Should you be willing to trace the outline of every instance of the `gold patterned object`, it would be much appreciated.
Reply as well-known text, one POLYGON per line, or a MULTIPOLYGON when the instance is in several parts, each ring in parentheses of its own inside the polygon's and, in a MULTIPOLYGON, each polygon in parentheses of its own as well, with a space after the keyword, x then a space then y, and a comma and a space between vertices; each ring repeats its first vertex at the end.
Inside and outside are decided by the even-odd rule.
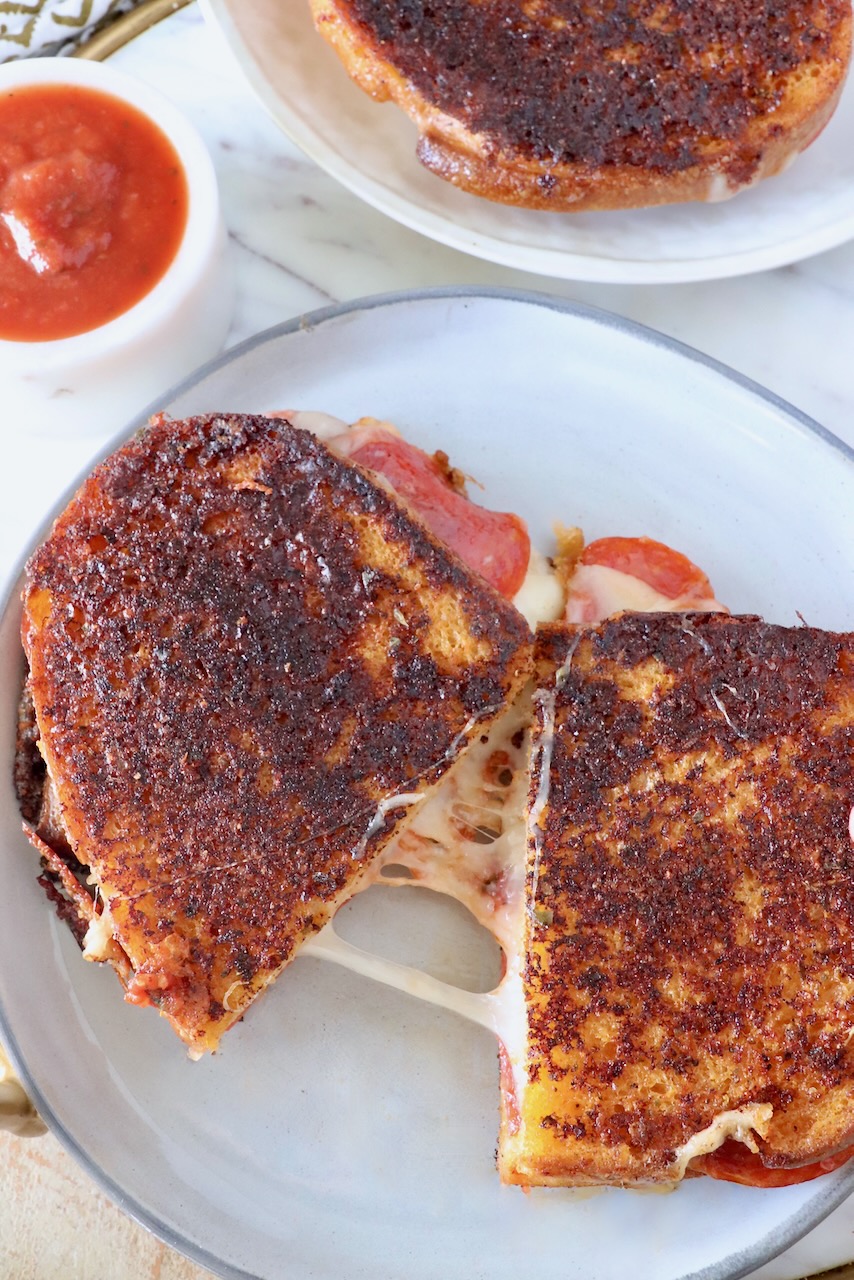
POLYGON ((105 24, 76 48, 73 56, 101 62, 133 39, 163 19, 189 4, 192 0, 143 0, 130 11, 105 24))
POLYGON ((0 62, 39 54, 61 52, 86 40, 84 56, 100 60, 155 22, 186 4, 188 0, 123 0, 0 0, 0 62))
POLYGON ((48 51, 81 36, 98 22, 127 7, 127 0, 0 0, 0 62, 48 51))

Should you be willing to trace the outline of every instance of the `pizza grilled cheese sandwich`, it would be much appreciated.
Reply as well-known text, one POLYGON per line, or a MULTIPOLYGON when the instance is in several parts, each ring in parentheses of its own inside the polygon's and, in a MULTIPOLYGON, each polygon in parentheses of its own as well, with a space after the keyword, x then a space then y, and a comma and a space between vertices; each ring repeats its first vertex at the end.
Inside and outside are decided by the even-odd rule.
MULTIPOLYGON (((699 1173, 767 1187, 815 1177, 850 1158, 852 1142, 854 995, 854 637, 729 616, 701 569, 650 538, 605 538, 586 544, 579 530, 560 530, 554 562, 538 557, 518 516, 476 508, 445 454, 424 455, 387 424, 365 418, 351 428, 322 414, 159 419, 94 472, 28 566, 22 635, 30 669, 20 716, 17 785, 29 836, 43 860, 42 885, 90 960, 110 962, 133 1002, 156 1005, 196 1056, 211 1048, 303 946, 346 964, 347 947, 317 939, 342 902, 371 884, 425 886, 461 900, 504 949, 506 976, 490 996, 446 990, 448 1006, 495 1029, 500 1043, 501 1108, 498 1165, 504 1182, 528 1186, 669 1185, 699 1173), (535 640, 511 600, 540 625, 535 640)), ((425 995, 430 979, 410 982, 373 956, 362 971, 425 995)))

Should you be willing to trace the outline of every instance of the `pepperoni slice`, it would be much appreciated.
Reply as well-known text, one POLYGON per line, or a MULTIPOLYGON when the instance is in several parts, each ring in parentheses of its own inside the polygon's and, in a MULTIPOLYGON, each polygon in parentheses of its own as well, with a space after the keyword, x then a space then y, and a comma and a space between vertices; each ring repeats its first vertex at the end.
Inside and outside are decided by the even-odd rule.
POLYGON ((786 1169, 769 1168, 764 1165, 759 1154, 750 1151, 744 1144, 729 1138, 715 1151, 691 1161, 691 1169, 717 1179, 758 1187, 783 1187, 806 1182, 833 1171, 854 1156, 854 1147, 848 1148, 828 1158, 796 1168, 786 1169))
POLYGON ((641 580, 665 597, 674 600, 689 597, 701 601, 714 600, 714 591, 708 577, 686 556, 664 544, 646 537, 609 537, 594 541, 587 545, 581 554, 579 564, 600 564, 641 580))
POLYGON ((470 501, 454 484, 447 464, 408 443, 396 433, 378 424, 363 428, 357 425, 352 431, 330 441, 330 446, 364 467, 379 473, 412 508, 433 533, 505 597, 513 598, 525 579, 530 558, 530 540, 525 523, 515 514, 493 512, 470 501))
POLYGON ((609 537, 592 542, 581 552, 567 586, 566 620, 575 623, 596 623, 623 610, 642 612, 657 611, 727 611, 715 598, 713 589, 706 575, 685 556, 662 543, 645 537, 609 537))

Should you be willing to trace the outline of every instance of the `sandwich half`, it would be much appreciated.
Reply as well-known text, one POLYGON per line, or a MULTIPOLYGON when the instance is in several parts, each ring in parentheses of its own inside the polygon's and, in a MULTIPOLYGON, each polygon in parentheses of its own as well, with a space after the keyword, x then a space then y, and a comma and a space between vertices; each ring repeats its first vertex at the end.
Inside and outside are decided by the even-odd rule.
POLYGON ((666 1184, 698 1172, 756 1185, 781 1185, 817 1176, 850 1157, 854 1131, 854 637, 718 614, 624 614, 592 626, 552 625, 538 631, 524 900, 517 920, 520 963, 506 1001, 499 1166, 503 1181, 525 1185, 666 1184))
POLYGON ((225 1031, 362 882, 390 837, 523 684, 530 670, 531 632, 513 606, 452 554, 380 480, 283 419, 213 414, 178 422, 161 417, 101 465, 79 491, 27 567, 22 628, 33 716, 21 725, 21 742, 44 761, 44 784, 21 781, 31 837, 46 862, 45 885, 82 939, 87 958, 112 962, 134 1002, 155 1004, 195 1055, 214 1048, 225 1031))
POLYGON ((695 0, 690 4, 652 0, 612 0, 606 5, 571 0, 434 0, 430 5, 396 0, 309 0, 317 29, 329 41, 358 85, 377 101, 393 100, 418 128, 417 156, 429 170, 470 193, 508 204, 550 211, 605 210, 690 201, 721 200, 786 167, 820 133, 839 101, 851 53, 851 6, 848 0, 730 0, 695 0))

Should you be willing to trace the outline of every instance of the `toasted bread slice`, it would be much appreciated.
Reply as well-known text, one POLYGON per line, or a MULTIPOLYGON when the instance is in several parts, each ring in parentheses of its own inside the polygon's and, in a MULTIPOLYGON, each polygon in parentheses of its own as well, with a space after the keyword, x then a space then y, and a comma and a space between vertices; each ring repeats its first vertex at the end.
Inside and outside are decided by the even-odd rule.
MULTIPOLYGON (((432 536, 385 487, 307 434, 280 420, 223 414, 175 422, 161 419, 102 464, 78 492, 29 566, 24 594, 23 634, 41 749, 73 857, 97 889, 97 903, 85 937, 89 958, 127 961, 129 999, 156 1004, 195 1053, 211 1049, 316 929, 356 890, 393 831, 520 687, 530 669, 531 636, 521 616, 432 536)), ((61 867, 47 860, 57 888, 65 882, 61 867)))
POLYGON ((605 6, 558 0, 531 5, 518 0, 438 0, 427 6, 381 0, 310 0, 317 29, 337 51, 354 80, 376 100, 392 99, 417 123, 419 158, 431 171, 471 193, 512 205, 556 211, 598 210, 723 199, 786 167, 821 131, 838 103, 851 53, 850 0, 784 0, 772 7, 750 0, 723 5, 714 0, 689 4, 620 1, 605 6))
POLYGON ((788 1169, 818 1161, 851 1145, 854 1140, 854 852, 849 824, 854 795, 854 636, 766 625, 760 619, 708 614, 625 614, 591 628, 551 625, 538 634, 523 965, 514 995, 520 1026, 518 1043, 505 1045, 500 1171, 506 1182, 539 1185, 672 1183, 727 1139, 738 1139, 758 1154, 757 1168, 788 1169))

